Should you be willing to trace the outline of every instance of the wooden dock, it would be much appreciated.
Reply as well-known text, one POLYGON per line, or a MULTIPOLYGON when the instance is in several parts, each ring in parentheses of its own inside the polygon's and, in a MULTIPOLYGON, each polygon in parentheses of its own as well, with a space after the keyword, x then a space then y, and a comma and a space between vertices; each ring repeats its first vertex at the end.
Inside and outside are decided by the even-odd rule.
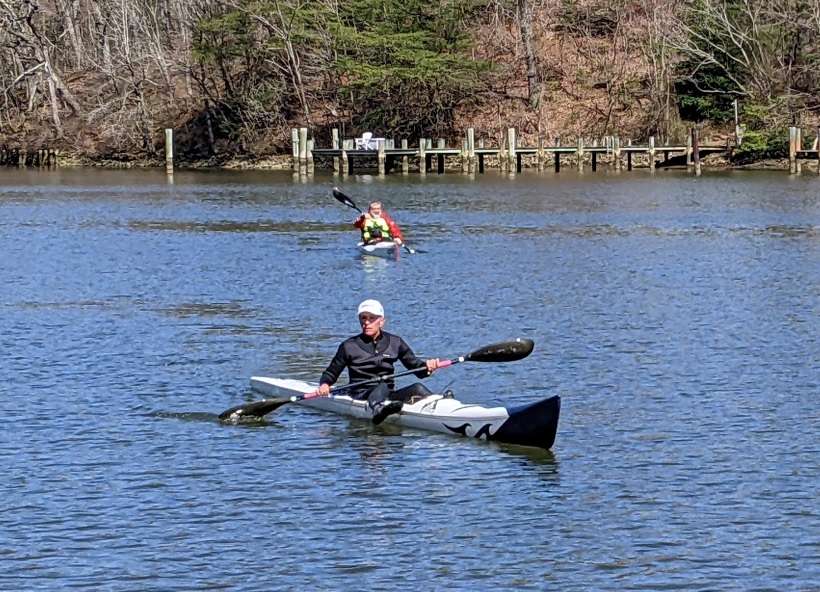
MULTIPOLYGON (((448 170, 446 160, 450 161, 449 170, 460 170, 465 173, 484 173, 487 166, 493 166, 504 172, 521 172, 525 164, 539 171, 551 167, 558 173, 564 164, 577 167, 582 172, 588 164, 594 172, 600 164, 607 164, 617 171, 624 169, 631 171, 637 166, 653 169, 674 166, 684 166, 697 175, 701 175, 701 157, 716 153, 731 154, 736 144, 730 139, 724 144, 701 144, 697 127, 692 129, 685 145, 657 145, 654 137, 650 136, 646 145, 633 144, 629 139, 623 146, 618 136, 608 136, 587 145, 582 137, 573 145, 562 146, 560 140, 547 147, 542 139, 536 147, 518 147, 515 128, 509 128, 496 147, 485 147, 483 138, 476 141, 473 129, 468 129, 460 147, 447 147, 444 139, 437 139, 435 147, 431 139, 420 139, 417 147, 408 147, 408 140, 402 140, 399 147, 390 139, 373 139, 374 147, 361 149, 362 142, 355 139, 340 140, 338 130, 333 130, 332 148, 316 148, 308 136, 307 127, 292 130, 293 148, 292 159, 294 173, 307 174, 314 170, 316 160, 331 161, 334 172, 346 175, 355 170, 376 168, 381 176, 393 171, 409 174, 411 165, 421 176, 434 171, 441 174, 448 170)), ((820 153, 816 141, 812 149, 803 149, 798 128, 790 128, 790 163, 798 163, 800 159, 817 161, 820 175, 820 153)), ((799 164, 790 167, 790 172, 799 172, 799 164)))
POLYGON ((0 165, 6 166, 27 167, 29 166, 41 168, 57 168, 59 164, 60 151, 55 149, 45 149, 27 150, 11 149, 4 147, 0 147, 0 165))
POLYGON ((484 173, 489 163, 504 172, 522 171, 525 162, 540 171, 550 166, 559 173, 563 164, 573 165, 582 171, 588 164, 594 172, 598 169, 599 161, 610 164, 615 170, 631 170, 636 166, 645 166, 651 169, 666 166, 685 166, 700 175, 700 157, 707 154, 732 152, 732 143, 716 145, 699 145, 699 130, 693 128, 686 145, 669 145, 657 146, 654 137, 649 137, 647 145, 633 145, 630 139, 623 146, 618 136, 609 136, 588 144, 580 137, 574 145, 563 146, 560 141, 548 147, 541 139, 537 147, 524 147, 517 145, 515 128, 509 128, 497 147, 485 147, 483 138, 476 141, 473 129, 468 129, 460 147, 447 147, 444 139, 439 139, 434 147, 432 139, 420 139, 417 147, 408 147, 408 140, 402 140, 400 147, 396 147, 393 141, 384 139, 369 140, 376 146, 361 148, 363 141, 355 139, 340 140, 337 130, 333 130, 332 148, 316 148, 308 137, 307 128, 293 129, 293 169, 300 174, 306 174, 313 171, 317 159, 332 160, 333 171, 345 174, 357 169, 377 169, 381 176, 396 169, 408 175, 411 161, 421 176, 433 171, 442 174, 447 170, 446 159, 450 160, 450 167, 466 173, 484 173), (460 165, 452 165, 454 158, 460 165), (657 160, 661 154, 664 160, 657 160))
POLYGON ((801 172, 801 160, 808 160, 815 161, 817 165, 817 174, 820 175, 820 127, 817 128, 814 141, 811 148, 804 148, 801 128, 792 125, 789 129, 789 170, 790 174, 797 174, 801 172))

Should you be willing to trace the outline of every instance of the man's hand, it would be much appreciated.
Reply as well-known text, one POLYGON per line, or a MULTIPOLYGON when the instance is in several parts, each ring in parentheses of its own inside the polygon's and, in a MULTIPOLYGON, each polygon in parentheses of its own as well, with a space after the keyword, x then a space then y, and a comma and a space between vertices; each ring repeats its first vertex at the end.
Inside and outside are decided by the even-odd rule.
POLYGON ((432 375, 433 373, 437 368, 439 363, 439 359, 437 358, 435 359, 428 359, 425 363, 427 368, 428 374, 428 375, 432 375))
POLYGON ((316 392, 321 396, 330 396, 330 387, 328 384, 324 383, 317 388, 316 392))
POLYGON ((394 238, 394 243, 397 245, 401 246, 403 243, 402 239, 398 238, 394 238))

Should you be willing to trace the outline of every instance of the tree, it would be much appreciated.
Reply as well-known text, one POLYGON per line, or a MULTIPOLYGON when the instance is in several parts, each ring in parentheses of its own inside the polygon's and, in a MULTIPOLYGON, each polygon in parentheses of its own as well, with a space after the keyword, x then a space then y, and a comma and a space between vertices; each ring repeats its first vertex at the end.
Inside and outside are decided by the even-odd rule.
POLYGON ((337 20, 332 25, 331 33, 335 40, 338 53, 333 65, 341 84, 338 92, 341 97, 347 97, 351 110, 360 114, 353 123, 362 129, 391 130, 409 137, 427 136, 449 132, 455 107, 481 85, 480 76, 488 65, 472 59, 469 53, 472 42, 465 20, 483 3, 474 0, 453 0, 449 2, 431 2, 420 0, 348 0, 340 3, 337 20))

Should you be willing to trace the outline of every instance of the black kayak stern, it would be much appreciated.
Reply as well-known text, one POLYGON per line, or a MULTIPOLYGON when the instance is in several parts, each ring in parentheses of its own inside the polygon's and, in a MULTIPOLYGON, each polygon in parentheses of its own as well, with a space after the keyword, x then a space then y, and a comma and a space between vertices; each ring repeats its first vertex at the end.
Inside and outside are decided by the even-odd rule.
POLYGON ((538 402, 508 409, 509 417, 488 439, 495 441, 512 444, 550 449, 554 444, 556 437, 560 412, 560 396, 556 395, 538 402))

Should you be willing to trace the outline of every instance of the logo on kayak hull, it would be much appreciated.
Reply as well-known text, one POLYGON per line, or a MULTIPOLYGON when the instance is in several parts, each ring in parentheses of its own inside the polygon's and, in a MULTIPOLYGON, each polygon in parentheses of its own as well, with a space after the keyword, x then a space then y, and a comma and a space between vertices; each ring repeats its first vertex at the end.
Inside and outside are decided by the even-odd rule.
MULTIPOLYGON (((465 437, 471 437, 467 433, 467 428, 471 427, 471 423, 466 423, 457 427, 453 427, 446 424, 443 424, 447 429, 454 433, 459 434, 465 437)), ((475 432, 474 438, 480 438, 485 437, 488 441, 491 435, 490 430, 492 424, 488 423, 483 425, 480 429, 475 432)))

